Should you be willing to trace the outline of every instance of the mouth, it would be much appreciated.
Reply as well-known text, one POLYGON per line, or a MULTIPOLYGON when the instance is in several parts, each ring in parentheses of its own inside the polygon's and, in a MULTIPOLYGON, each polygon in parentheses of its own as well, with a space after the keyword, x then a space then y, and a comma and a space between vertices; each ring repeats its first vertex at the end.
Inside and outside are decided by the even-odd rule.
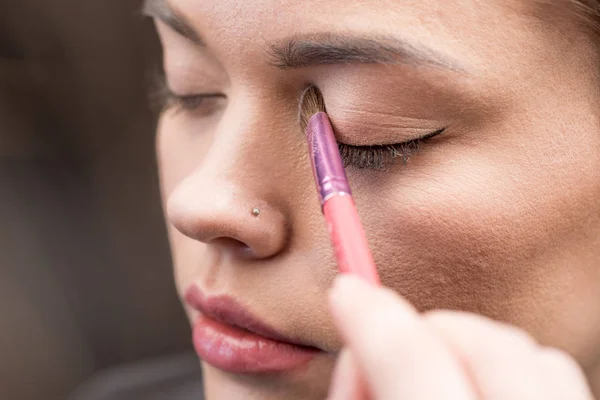
POLYGON ((254 316, 234 299, 227 296, 205 297, 197 286, 191 286, 185 294, 185 302, 200 313, 193 326, 193 343, 198 356, 209 364, 224 371, 236 373, 263 373, 288 371, 299 368, 311 361, 321 350, 301 343, 296 340, 286 337, 254 316))

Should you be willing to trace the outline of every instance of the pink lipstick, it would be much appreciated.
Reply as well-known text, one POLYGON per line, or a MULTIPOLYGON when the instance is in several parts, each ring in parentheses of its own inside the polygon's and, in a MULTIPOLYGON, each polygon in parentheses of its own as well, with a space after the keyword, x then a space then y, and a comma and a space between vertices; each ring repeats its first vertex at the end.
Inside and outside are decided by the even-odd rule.
POLYGON ((203 360, 217 368, 225 371, 237 373, 259 373, 278 372, 290 370, 303 366, 316 356, 320 351, 316 348, 303 345, 292 339, 286 337, 255 317, 235 300, 226 296, 211 297, 205 298, 197 286, 193 286, 186 292, 185 299, 186 303, 201 313, 193 327, 193 342, 196 352, 203 360))

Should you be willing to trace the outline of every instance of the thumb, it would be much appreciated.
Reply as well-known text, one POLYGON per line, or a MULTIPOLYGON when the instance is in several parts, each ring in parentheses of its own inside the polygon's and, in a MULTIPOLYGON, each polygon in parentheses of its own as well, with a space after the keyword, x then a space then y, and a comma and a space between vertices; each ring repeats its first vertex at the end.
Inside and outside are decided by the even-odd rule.
POLYGON ((370 394, 377 399, 409 399, 422 398, 441 399, 448 398, 465 400, 474 398, 468 381, 459 362, 433 330, 428 326, 410 303, 389 289, 376 287, 354 276, 342 275, 337 278, 330 295, 330 307, 334 321, 345 344, 352 355, 358 373, 364 380, 370 394))

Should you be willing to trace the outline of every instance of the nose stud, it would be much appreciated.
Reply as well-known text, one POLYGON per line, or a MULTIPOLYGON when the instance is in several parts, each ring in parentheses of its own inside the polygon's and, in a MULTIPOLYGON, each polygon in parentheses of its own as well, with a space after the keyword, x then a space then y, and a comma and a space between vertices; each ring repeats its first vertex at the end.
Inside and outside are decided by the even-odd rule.
POLYGON ((256 217, 258 217, 260 215, 260 211, 259 208, 254 208, 252 211, 252 215, 256 217))

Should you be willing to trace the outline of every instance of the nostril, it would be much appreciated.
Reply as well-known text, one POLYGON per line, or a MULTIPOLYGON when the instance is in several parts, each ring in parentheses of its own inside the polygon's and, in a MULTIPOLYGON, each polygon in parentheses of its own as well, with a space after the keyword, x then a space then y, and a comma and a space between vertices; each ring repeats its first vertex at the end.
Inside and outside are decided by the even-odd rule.
POLYGON ((252 247, 245 243, 239 240, 233 238, 227 237, 219 237, 214 239, 210 240, 209 244, 215 247, 223 249, 233 253, 237 256, 241 258, 257 258, 256 254, 252 247))
POLYGON ((247 192, 243 192, 220 181, 213 184, 187 178, 170 195, 166 205, 167 218, 172 227, 187 238, 207 245, 224 254, 252 261, 271 258, 283 250, 288 240, 288 233, 286 217, 281 210, 265 201, 253 198, 246 200, 247 192), (197 190, 208 186, 213 187, 209 195, 197 190))

